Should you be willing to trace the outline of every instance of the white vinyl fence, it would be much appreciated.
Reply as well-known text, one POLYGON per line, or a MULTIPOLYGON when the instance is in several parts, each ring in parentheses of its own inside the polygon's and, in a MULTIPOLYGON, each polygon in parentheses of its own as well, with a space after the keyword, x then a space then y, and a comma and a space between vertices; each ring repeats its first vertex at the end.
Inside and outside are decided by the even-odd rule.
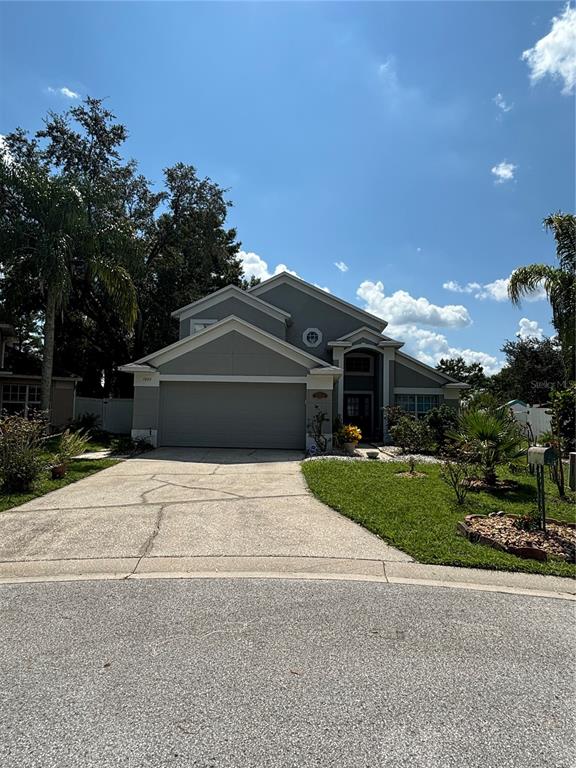
POLYGON ((543 406, 522 406, 515 404, 511 409, 515 418, 520 424, 529 425, 535 438, 546 432, 550 431, 551 427, 551 415, 547 412, 550 408, 543 406))
POLYGON ((75 402, 74 417, 77 418, 85 414, 95 414, 99 419, 99 427, 106 431, 118 434, 130 434, 132 425, 133 399, 130 398, 106 399, 83 397, 76 397, 75 402))

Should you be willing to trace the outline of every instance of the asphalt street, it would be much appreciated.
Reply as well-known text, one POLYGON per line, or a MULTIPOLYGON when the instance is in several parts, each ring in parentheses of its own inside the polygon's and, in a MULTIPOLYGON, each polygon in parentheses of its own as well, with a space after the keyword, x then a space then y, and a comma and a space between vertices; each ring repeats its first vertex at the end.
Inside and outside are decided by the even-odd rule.
POLYGON ((274 768, 409 766, 443 768, 572 767, 574 763, 573 604, 565 600, 444 588, 356 582, 228 579, 152 580, 16 584, 0 586, 0 764, 4 768, 137 767, 274 768))

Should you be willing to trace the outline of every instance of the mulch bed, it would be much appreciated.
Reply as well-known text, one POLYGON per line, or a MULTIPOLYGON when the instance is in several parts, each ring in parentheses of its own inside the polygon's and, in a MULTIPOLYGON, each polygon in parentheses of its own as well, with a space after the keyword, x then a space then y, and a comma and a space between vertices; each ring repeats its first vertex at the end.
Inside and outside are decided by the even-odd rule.
POLYGON ((397 477, 410 478, 424 478, 428 476, 424 473, 416 471, 412 473, 408 471, 402 471, 404 472, 399 472, 395 473, 396 478, 397 477))
POLYGON ((527 531, 516 527, 517 516, 498 514, 492 516, 470 515, 457 525, 460 532, 473 542, 493 547, 520 557, 544 561, 549 557, 558 558, 571 562, 576 562, 576 525, 548 519, 546 533, 540 530, 527 531))
POLYGON ((463 482, 467 484, 472 491, 509 491, 518 488, 518 482, 511 480, 497 480, 495 485, 491 485, 485 482, 482 478, 473 477, 463 482))

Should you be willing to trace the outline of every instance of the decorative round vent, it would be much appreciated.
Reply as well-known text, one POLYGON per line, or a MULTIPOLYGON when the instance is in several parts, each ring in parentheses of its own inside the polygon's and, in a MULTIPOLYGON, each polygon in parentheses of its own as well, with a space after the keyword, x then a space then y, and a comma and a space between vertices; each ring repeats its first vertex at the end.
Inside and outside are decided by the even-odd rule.
POLYGON ((312 348, 317 347, 321 344, 323 337, 322 332, 317 328, 309 328, 304 331, 303 336, 303 341, 305 345, 312 348))

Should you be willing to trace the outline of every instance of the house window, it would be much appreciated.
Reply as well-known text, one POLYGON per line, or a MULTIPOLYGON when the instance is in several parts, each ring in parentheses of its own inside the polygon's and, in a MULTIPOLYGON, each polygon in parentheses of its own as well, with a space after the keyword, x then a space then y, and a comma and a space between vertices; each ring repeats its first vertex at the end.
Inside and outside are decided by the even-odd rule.
POLYGON ((312 348, 317 347, 321 344, 323 337, 322 332, 317 328, 307 328, 303 333, 303 341, 305 345, 312 348))
POLYGON ((26 416, 32 411, 36 411, 40 409, 41 395, 41 389, 39 385, 14 384, 4 384, 2 387, 2 398, 0 406, 1 410, 9 415, 20 414, 26 416))
POLYGON ((432 409, 438 407, 441 403, 441 396, 430 394, 395 394, 395 404, 403 410, 408 413, 419 418, 423 417, 432 409))
POLYGON ((350 374, 369 375, 373 375, 373 358, 368 355, 346 355, 345 360, 345 372, 350 374))

